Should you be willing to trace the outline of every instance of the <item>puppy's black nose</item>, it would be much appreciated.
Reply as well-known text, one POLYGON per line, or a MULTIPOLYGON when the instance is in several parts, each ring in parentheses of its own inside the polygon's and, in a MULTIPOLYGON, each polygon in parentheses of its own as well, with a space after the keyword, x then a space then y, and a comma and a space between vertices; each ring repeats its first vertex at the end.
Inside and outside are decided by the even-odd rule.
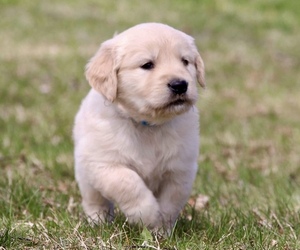
POLYGON ((169 84, 168 82, 168 88, 175 94, 182 94, 186 93, 186 92, 188 88, 188 82, 184 80, 176 79, 172 80, 169 84))

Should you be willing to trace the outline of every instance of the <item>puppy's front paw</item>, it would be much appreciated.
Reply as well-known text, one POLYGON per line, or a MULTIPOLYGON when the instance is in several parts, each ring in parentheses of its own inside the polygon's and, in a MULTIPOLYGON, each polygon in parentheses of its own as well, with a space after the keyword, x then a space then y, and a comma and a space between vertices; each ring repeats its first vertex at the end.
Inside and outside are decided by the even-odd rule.
POLYGON ((162 216, 161 214, 159 205, 154 196, 150 197, 143 197, 145 198, 138 203, 140 204, 135 204, 134 203, 132 207, 128 207, 125 211, 123 208, 123 211, 126 215, 128 219, 129 223, 141 224, 152 230, 153 229, 162 227, 162 216))

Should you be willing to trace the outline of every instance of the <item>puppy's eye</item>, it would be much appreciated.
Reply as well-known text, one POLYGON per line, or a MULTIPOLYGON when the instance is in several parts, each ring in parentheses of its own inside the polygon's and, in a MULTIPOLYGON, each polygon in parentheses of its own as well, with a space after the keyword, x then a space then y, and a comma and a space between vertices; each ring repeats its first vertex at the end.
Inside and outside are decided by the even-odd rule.
POLYGON ((183 62, 184 66, 188 66, 189 65, 189 61, 187 59, 183 58, 182 59, 182 64, 183 62))
POLYGON ((150 70, 154 68, 154 63, 151 61, 150 61, 146 63, 141 66, 142 69, 146 70, 150 70))

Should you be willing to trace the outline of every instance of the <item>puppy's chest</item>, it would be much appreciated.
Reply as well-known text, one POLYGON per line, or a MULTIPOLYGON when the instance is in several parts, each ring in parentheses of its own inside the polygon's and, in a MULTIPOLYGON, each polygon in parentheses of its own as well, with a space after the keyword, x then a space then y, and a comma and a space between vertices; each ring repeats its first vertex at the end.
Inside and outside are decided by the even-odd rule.
POLYGON ((151 133, 148 131, 142 131, 130 146, 132 154, 125 157, 129 157, 131 167, 136 171, 144 178, 152 178, 152 176, 158 176, 169 170, 170 166, 170 161, 177 157, 180 147, 181 143, 176 133, 165 132, 165 133, 160 132, 158 133, 151 133))

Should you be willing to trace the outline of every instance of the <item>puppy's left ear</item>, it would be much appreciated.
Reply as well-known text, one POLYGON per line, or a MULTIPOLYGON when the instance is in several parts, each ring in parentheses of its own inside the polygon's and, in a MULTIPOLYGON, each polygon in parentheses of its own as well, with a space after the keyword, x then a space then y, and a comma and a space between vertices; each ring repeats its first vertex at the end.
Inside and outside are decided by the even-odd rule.
POLYGON ((206 87, 205 76, 205 68, 204 63, 199 53, 198 53, 196 57, 195 68, 196 66, 196 72, 197 80, 201 87, 205 88, 206 87))
POLYGON ((116 99, 117 91, 117 70, 115 54, 114 47, 111 41, 113 40, 108 40, 102 44, 100 48, 93 58, 92 58, 86 66, 86 70, 85 74, 87 79, 89 83, 92 87, 94 89, 100 93, 108 100, 112 102, 116 99))

